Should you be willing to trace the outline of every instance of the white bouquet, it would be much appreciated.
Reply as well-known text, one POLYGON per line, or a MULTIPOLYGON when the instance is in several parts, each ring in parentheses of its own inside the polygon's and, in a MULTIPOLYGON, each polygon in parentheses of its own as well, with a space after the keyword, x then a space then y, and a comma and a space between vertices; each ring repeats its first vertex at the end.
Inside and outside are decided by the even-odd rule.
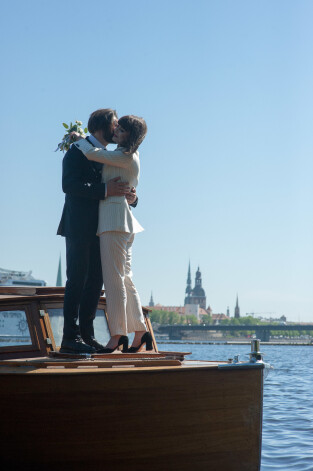
POLYGON ((63 152, 68 150, 74 141, 72 138, 71 133, 74 131, 78 133, 83 137, 85 137, 85 135, 88 131, 87 127, 84 129, 80 126, 82 126, 82 122, 77 120, 76 119, 75 124, 70 123, 69 125, 65 123, 62 123, 64 128, 67 130, 62 140, 58 145, 57 150, 56 148, 55 152, 59 150, 63 151, 63 152))

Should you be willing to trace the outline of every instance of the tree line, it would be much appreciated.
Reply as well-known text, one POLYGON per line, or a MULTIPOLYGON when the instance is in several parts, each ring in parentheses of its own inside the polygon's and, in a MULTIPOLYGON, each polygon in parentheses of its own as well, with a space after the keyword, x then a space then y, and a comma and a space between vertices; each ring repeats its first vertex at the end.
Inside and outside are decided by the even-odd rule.
POLYGON ((199 323, 197 317, 194 315, 181 315, 176 312, 171 311, 153 310, 149 315, 151 322, 154 322, 158 324, 175 325, 173 324, 186 325, 190 324, 195 325, 199 323))
MULTIPOLYGON (((212 325, 213 323, 212 317, 208 315, 203 315, 200 323, 195 315, 181 315, 176 312, 172 311, 152 310, 149 315, 151 321, 158 324, 175 325, 192 325, 203 324, 212 325)), ((219 324, 224 325, 268 325, 268 322, 255 318, 252 316, 245 316, 245 317, 225 319, 219 321, 219 324)), ((282 324, 282 329, 278 331, 271 331, 270 336, 280 336, 293 338, 294 337, 298 337, 306 335, 313 336, 313 329, 302 331, 292 330, 294 331, 285 331, 282 324)), ((253 331, 237 331, 230 334, 233 336, 248 336, 253 334, 253 331)), ((279 322, 273 322, 273 324, 279 324, 279 322)))

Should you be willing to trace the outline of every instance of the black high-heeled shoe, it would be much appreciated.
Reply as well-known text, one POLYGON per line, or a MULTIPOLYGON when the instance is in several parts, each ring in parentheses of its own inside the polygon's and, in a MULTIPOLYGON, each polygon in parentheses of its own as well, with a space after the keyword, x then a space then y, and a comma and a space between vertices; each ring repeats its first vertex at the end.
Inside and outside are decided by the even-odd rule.
POLYGON ((122 346, 122 353, 127 353, 128 351, 128 337, 123 335, 121 335, 118 341, 118 343, 116 347, 115 348, 111 348, 107 347, 97 350, 96 353, 112 353, 118 349, 122 346))
POLYGON ((128 353, 135 353, 141 351, 142 348, 145 343, 146 347, 146 351, 150 351, 153 350, 152 341, 152 337, 150 333, 149 332, 145 332, 141 338, 141 340, 139 346, 135 347, 131 347, 128 349, 128 353))

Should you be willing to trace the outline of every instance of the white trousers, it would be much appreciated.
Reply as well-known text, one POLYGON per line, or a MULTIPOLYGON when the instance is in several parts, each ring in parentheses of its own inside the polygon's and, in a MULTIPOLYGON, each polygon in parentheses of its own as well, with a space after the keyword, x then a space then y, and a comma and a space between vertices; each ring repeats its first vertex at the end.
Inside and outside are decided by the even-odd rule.
POLYGON ((103 278, 107 304, 107 312, 109 327, 111 335, 126 335, 131 332, 138 331, 145 331, 146 327, 143 314, 139 295, 131 279, 132 275, 131 269, 132 247, 134 239, 134 234, 123 232, 111 231, 100 234, 100 247, 103 278))

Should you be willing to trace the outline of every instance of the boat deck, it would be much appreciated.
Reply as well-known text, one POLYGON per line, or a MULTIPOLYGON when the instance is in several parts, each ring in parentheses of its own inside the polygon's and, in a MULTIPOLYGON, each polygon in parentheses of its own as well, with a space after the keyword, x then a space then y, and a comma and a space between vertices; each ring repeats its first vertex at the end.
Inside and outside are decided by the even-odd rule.
POLYGON ((119 372, 132 369, 137 370, 154 370, 196 368, 217 368, 221 364, 228 364, 224 361, 201 361, 193 360, 185 361, 183 358, 191 353, 187 352, 167 352, 151 353, 145 352, 133 354, 124 354, 120 353, 112 354, 95 354, 87 357, 83 357, 79 355, 73 355, 59 354, 54 352, 48 356, 42 357, 15 359, 9 359, 0 361, 0 374, 8 374, 12 373, 17 374, 43 374, 81 373, 100 372, 102 373, 106 371, 112 372, 112 369, 119 372))
POLYGON ((66 374, 105 373, 120 372, 158 371, 173 370, 180 371, 195 369, 193 370, 206 369, 210 370, 229 369, 257 369, 265 367, 263 363, 248 364, 244 362, 235 364, 228 361, 216 361, 186 360, 182 357, 189 353, 181 352, 172 352, 148 353, 144 352, 137 354, 122 354, 93 355, 88 358, 77 358, 78 354, 73 358, 65 358, 71 356, 62 354, 59 358, 58 353, 46 357, 21 359, 10 359, 0 361, 0 375, 9 374, 66 374))
MULTIPOLYGON (((147 328, 153 337, 153 351, 128 354, 117 352, 109 354, 77 355, 61 354, 50 321, 50 314, 63 309, 64 288, 0 288, 0 320, 8 336, 19 321, 28 326, 27 338, 16 339, 10 344, 4 337, 0 351, 0 400, 2 407, 1 424, 3 431, 1 443, 3 469, 19 471, 38 471, 54 469, 61 471, 75 470, 156 471, 201 471, 206 470, 259 471, 260 463, 264 362, 216 361, 188 360, 189 352, 158 351, 148 309, 143 309, 147 328)), ((100 298, 98 307, 106 323, 106 298, 100 298)))

